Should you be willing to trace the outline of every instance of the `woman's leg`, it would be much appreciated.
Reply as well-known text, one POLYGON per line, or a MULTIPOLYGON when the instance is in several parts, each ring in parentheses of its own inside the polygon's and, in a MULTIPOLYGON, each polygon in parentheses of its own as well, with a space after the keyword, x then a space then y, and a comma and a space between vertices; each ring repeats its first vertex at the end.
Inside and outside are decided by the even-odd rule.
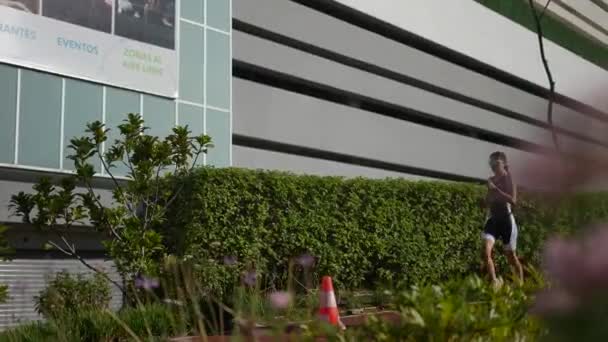
POLYGON ((484 241, 483 257, 487 271, 493 283, 497 283, 498 281, 496 274, 495 267, 492 256, 493 248, 495 243, 494 239, 489 238, 485 238, 484 241))
POLYGON ((509 236, 509 240, 507 244, 505 244, 505 252, 509 263, 513 271, 517 276, 520 282, 523 282, 523 268, 516 254, 517 243, 518 235, 518 228, 513 215, 510 215, 509 220, 511 230, 509 236))
POLYGON ((515 250, 506 250, 505 252, 510 265, 512 269, 517 276, 520 282, 523 282, 524 277, 523 272, 523 268, 516 254, 515 250))

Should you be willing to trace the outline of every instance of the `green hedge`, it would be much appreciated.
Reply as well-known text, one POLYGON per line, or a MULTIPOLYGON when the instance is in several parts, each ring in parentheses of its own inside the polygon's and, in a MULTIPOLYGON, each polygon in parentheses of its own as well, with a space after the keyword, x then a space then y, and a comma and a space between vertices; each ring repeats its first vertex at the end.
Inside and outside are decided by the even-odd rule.
MULTIPOLYGON (((437 282, 479 271, 480 236, 485 215, 478 205, 486 189, 478 185, 443 182, 416 182, 397 179, 378 180, 307 176, 298 176, 286 173, 228 169, 201 168, 193 177, 181 181, 186 182, 170 219, 173 229, 167 236, 175 239, 176 250, 194 260, 204 275, 206 285, 220 291, 236 279, 237 272, 252 266, 275 286, 285 286, 290 260, 307 252, 318 259, 313 275, 331 274, 341 287, 352 288, 391 283, 408 284, 426 282, 437 282), (225 256, 238 256, 239 266, 226 266, 221 262, 225 256)), ((543 242, 550 232, 568 232, 594 220, 608 217, 608 197, 604 194, 585 194, 564 201, 545 196, 524 196, 516 210, 520 231, 520 253, 527 262, 538 263, 543 242)))

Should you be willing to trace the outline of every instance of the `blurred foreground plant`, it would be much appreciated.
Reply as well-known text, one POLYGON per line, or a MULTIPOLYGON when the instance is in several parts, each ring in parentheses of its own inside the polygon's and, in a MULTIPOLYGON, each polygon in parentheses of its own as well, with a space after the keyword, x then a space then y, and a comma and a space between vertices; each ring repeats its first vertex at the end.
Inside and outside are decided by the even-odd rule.
POLYGON ((545 250, 544 265, 551 287, 539 294, 532 312, 544 318, 551 332, 547 340, 554 341, 597 341, 608 340, 608 262, 608 226, 599 226, 584 233, 581 237, 568 239, 557 237, 548 242, 545 250))
MULTIPOLYGON (((553 236, 548 238, 543 251, 542 262, 549 286, 537 296, 534 306, 531 312, 542 319, 548 329, 547 341, 599 341, 608 340, 608 262, 608 227, 606 223, 606 209, 602 204, 606 187, 608 159, 603 148, 592 148, 579 140, 568 143, 568 153, 580 157, 577 161, 563 159, 558 163, 551 162, 550 158, 536 158, 525 165, 523 174, 529 183, 548 191, 553 196, 547 196, 548 203, 559 209, 555 204, 571 202, 573 210, 568 220, 554 220, 552 225, 546 227, 553 230, 553 236), (579 194, 590 191, 597 193, 584 200, 579 194), (578 234, 564 234, 566 230, 578 234)), ((577 118, 567 122, 570 129, 574 128, 581 132, 593 132, 595 123, 577 118)), ((602 102, 603 89, 592 96, 597 96, 594 102, 602 102)), ((552 212, 550 216, 557 217, 560 212, 552 212)))
POLYGON ((203 341, 210 336, 227 334, 249 337, 253 334, 279 337, 289 330, 296 332, 298 341, 315 341, 322 336, 328 341, 521 341, 538 339, 544 332, 538 321, 527 316, 532 294, 544 284, 539 277, 533 276, 522 286, 505 286, 496 290, 486 282, 476 277, 451 281, 442 285, 427 285, 415 286, 405 292, 385 290, 383 299, 398 312, 399 322, 389 323, 372 317, 364 326, 350 327, 345 333, 315 320, 318 308, 317 295, 314 291, 301 293, 293 289, 279 290, 259 289, 260 279, 253 285, 245 283, 234 293, 236 297, 231 308, 209 295, 189 265, 174 265, 179 268, 171 273, 175 280, 160 278, 162 293, 148 291, 149 297, 139 297, 138 304, 115 313, 93 308, 68 311, 64 314, 53 317, 45 324, 35 323, 0 334, 0 341, 46 340, 59 341, 124 341, 128 340, 165 341, 170 337, 185 336, 200 336, 203 341))
POLYGON ((188 334, 188 328, 179 324, 173 311, 168 307, 156 304, 124 309, 117 313, 113 313, 107 310, 84 310, 76 311, 52 319, 45 322, 32 322, 0 333, 0 342, 47 341, 59 342, 108 341, 166 341, 172 337, 188 334))
POLYGON ((392 324, 374 319, 358 334, 359 338, 377 341, 521 341, 537 340, 545 332, 540 322, 527 314, 535 292, 543 286, 543 280, 538 276, 531 276, 524 285, 505 285, 497 290, 487 282, 477 277, 472 277, 462 280, 452 280, 443 285, 414 286, 410 290, 397 295, 394 303, 401 313, 401 324, 392 324))

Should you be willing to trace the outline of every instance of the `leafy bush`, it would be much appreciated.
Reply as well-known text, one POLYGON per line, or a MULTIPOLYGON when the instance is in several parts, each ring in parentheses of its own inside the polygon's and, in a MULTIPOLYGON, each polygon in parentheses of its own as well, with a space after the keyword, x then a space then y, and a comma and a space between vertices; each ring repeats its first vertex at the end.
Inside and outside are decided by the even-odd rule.
MULTIPOLYGON (((139 274, 158 275, 158 268, 166 253, 162 234, 166 220, 165 213, 182 189, 165 189, 166 177, 173 176, 186 176, 191 172, 200 157, 212 146, 210 137, 204 135, 192 136, 187 127, 174 127, 171 133, 163 139, 149 134, 149 127, 145 127, 143 118, 137 114, 129 114, 118 128, 119 138, 110 142, 110 129, 98 121, 88 124, 84 136, 71 139, 69 147, 72 153, 66 157, 74 162, 75 173, 56 182, 43 178, 33 186, 34 193, 20 192, 11 196, 10 206, 14 215, 22 218, 23 222, 45 231, 51 231, 59 237, 58 241, 48 241, 49 245, 70 257, 74 257, 86 266, 92 268, 80 255, 79 246, 64 233, 76 225, 90 225, 98 231, 106 234, 107 239, 102 241, 120 274, 128 281, 139 274), (105 173, 111 179, 113 186, 111 200, 102 202, 98 189, 93 186, 96 169, 100 162, 105 173), (119 181, 115 176, 122 173, 128 179, 119 181)), ((127 296, 127 292, 123 285, 108 279, 127 296)))
POLYGON ((48 325, 47 331, 48 335, 46 340, 52 340, 69 342, 84 341, 114 341, 118 337, 123 335, 119 325, 108 312, 90 307, 76 311, 65 312, 51 320, 48 325))
POLYGON ((88 310, 72 311, 59 317, 55 317, 46 322, 36 322, 23 325, 0 334, 0 342, 42 341, 78 342, 83 341, 129 341, 138 339, 144 341, 165 341, 168 337, 184 335, 188 332, 186 326, 178 324, 179 320, 175 312, 168 307, 158 304, 127 308, 115 314, 107 310, 88 310))
MULTIPOLYGON (((315 279, 322 274, 332 275, 340 288, 373 287, 377 282, 409 285, 416 283, 438 283, 450 278, 463 276, 478 270, 480 263, 480 235, 485 215, 478 204, 485 190, 482 186, 444 182, 416 182, 394 179, 383 180, 345 179, 333 177, 298 176, 277 172, 203 168, 196 171, 191 177, 175 179, 184 189, 169 213, 170 226, 175 228, 166 233, 173 253, 196 262, 205 286, 214 291, 224 291, 238 280, 240 272, 254 267, 274 288, 285 288, 290 260, 305 252, 316 256, 315 279), (234 256, 237 263, 224 264, 225 256, 234 256)), ((550 233, 571 231, 584 223, 608 217, 608 196, 601 194, 584 194, 561 200, 538 194, 525 194, 515 210, 520 228, 520 253, 527 264, 537 264, 540 259, 540 248, 550 233)))
MULTIPOLYGON (((8 242, 5 236, 6 232, 9 229, 5 226, 0 224, 0 260, 9 260, 9 256, 11 255, 13 251, 8 242)), ((9 290, 7 284, 0 284, 0 303, 4 303, 8 300, 9 296, 9 290)))
MULTIPOLYGON (((413 286, 408 290, 387 292, 386 297, 391 308, 395 308, 400 315, 400 322, 391 323, 371 318, 367 325, 350 328, 343 334, 314 320, 317 304, 304 297, 298 303, 297 307, 302 310, 300 320, 305 323, 299 325, 302 334, 298 340, 313 341, 322 334, 329 341, 510 341, 537 340, 546 332, 541 322, 527 315, 534 292, 543 286, 541 279, 534 277, 523 286, 505 286, 496 290, 488 283, 474 276, 461 280, 453 280, 441 285, 427 285, 413 286)), ((45 323, 32 323, 0 334, 0 341, 125 341, 129 340, 164 341, 169 337, 204 334, 215 335, 207 326, 219 317, 203 310, 182 310, 176 307, 157 303, 126 308, 115 314, 107 310, 84 310, 53 318, 45 323), (204 331, 197 330, 205 325, 204 331)), ((270 323, 273 328, 269 333, 280 332, 291 319, 282 315, 287 313, 284 307, 280 310, 267 305, 271 299, 241 296, 234 317, 241 322, 270 323)), ((246 333, 237 328, 233 330, 233 334, 246 333)))
POLYGON ((74 276, 64 270, 56 274, 54 278, 50 280, 49 284, 35 299, 36 310, 46 318, 56 318, 82 311, 100 310, 108 308, 111 297, 110 288, 105 276, 100 273, 96 273, 93 277, 85 277, 82 273, 74 276))
POLYGON ((395 303, 401 314, 401 323, 391 324, 372 319, 369 324, 361 329, 355 330, 353 334, 358 340, 393 341, 534 341, 545 335, 546 331, 539 320, 534 319, 527 314, 533 299, 533 295, 544 284, 536 277, 523 286, 505 286, 496 290, 489 283, 477 277, 469 277, 463 280, 454 280, 442 285, 414 286, 408 291, 398 294, 395 303))
MULTIPOLYGON (((9 329, 0 333, 0 342, 24 342, 47 341, 53 340, 52 336, 56 336, 56 332, 54 328, 47 323, 43 322, 33 322, 31 323, 23 324, 11 329, 9 329)), ((55 341, 59 341, 57 338, 55 341)))
POLYGON ((151 304, 144 306, 140 306, 133 308, 126 308, 120 312, 118 319, 136 335, 142 337, 147 336, 166 337, 177 336, 186 333, 190 325, 190 318, 178 317, 178 313, 167 306, 159 304, 151 304))

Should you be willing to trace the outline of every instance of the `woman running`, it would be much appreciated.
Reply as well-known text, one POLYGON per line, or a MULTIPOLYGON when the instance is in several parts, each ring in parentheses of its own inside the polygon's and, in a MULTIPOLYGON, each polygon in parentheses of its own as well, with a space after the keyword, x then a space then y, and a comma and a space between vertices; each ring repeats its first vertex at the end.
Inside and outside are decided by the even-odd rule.
POLYGON ((499 285, 492 256, 493 248, 495 244, 496 240, 500 240, 504 247, 509 263, 516 273, 520 281, 523 281, 523 269, 516 255, 517 237, 518 231, 514 216, 511 209, 516 203, 517 199, 517 192, 516 187, 509 172, 506 155, 502 152, 495 152, 490 155, 489 163, 494 175, 488 179, 488 192, 484 203, 489 207, 490 216, 486 223, 482 235, 484 243, 483 255, 488 272, 494 284, 499 285))

